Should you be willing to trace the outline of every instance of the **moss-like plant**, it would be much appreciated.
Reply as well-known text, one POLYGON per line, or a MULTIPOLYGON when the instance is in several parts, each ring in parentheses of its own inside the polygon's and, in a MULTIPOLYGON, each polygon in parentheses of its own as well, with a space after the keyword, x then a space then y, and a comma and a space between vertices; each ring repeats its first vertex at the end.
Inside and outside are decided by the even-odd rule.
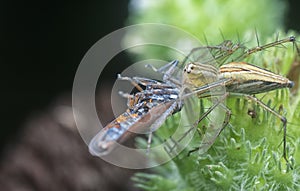
MULTIPOLYGON (((226 105, 232 112, 230 123, 222 132, 208 151, 200 155, 196 152, 187 157, 188 150, 193 147, 190 146, 168 163, 152 169, 152 173, 138 173, 132 178, 136 182, 136 186, 144 190, 271 190, 300 190, 300 170, 299 166, 300 150, 299 144, 300 140, 300 106, 299 87, 295 87, 292 94, 287 88, 262 94, 256 96, 274 110, 287 118, 287 156, 293 169, 288 165, 282 156, 282 122, 275 116, 266 111, 253 102, 237 97, 229 97, 226 101, 226 105)), ((201 39, 203 32, 216 43, 215 38, 219 43, 222 38, 219 32, 219 27, 226 38, 236 39, 236 30, 243 39, 249 39, 248 32, 256 27, 259 32, 260 45, 275 40, 277 35, 276 31, 282 27, 283 5, 282 1, 222 1, 218 0, 206 1, 166 1, 154 3, 142 9, 136 9, 130 18, 130 23, 156 22, 172 24, 191 32, 201 39)), ((286 47, 275 47, 249 57, 246 61, 285 76, 294 76, 292 80, 299 81, 299 75, 289 75, 299 68, 299 60, 296 49, 293 49, 291 44, 286 47)), ((155 134, 162 139, 168 137, 177 125, 180 116, 176 115, 167 119, 165 124, 155 134)), ((250 43, 244 43, 248 48, 257 42, 254 34, 250 43)), ((196 145, 200 137, 196 135, 191 144, 196 145)), ((281 31, 280 36, 288 36, 293 33, 284 34, 281 31)), ((199 127, 207 125, 207 119, 199 127)))
MULTIPOLYGON (((296 190, 300 189, 299 147, 300 137, 299 121, 300 111, 300 101, 299 96, 291 95, 288 90, 282 89, 263 94, 257 96, 269 106, 281 114, 287 117, 288 122, 287 131, 287 155, 294 170, 291 170, 282 156, 282 124, 280 120, 254 103, 244 99, 235 97, 231 97, 226 100, 226 106, 232 110, 232 116, 229 125, 225 128, 207 153, 200 155, 197 152, 187 157, 187 151, 193 147, 186 148, 182 153, 167 164, 154 168, 152 174, 144 173, 139 173, 133 178, 136 182, 138 187, 148 190, 259 190, 296 190), (249 115, 249 111, 255 112, 255 115, 249 115)), ((272 65, 274 70, 282 71, 286 71, 286 67, 289 67, 291 60, 295 59, 295 51, 284 49, 284 54, 280 50, 271 51, 259 56, 253 60, 260 61, 260 65, 268 65, 271 60, 277 59, 276 66, 272 65)), ((167 130, 173 127, 177 127, 179 118, 176 116, 168 119, 165 125, 157 132, 157 136, 162 137, 168 137, 167 130)), ((195 144, 194 140, 191 144, 195 144)))

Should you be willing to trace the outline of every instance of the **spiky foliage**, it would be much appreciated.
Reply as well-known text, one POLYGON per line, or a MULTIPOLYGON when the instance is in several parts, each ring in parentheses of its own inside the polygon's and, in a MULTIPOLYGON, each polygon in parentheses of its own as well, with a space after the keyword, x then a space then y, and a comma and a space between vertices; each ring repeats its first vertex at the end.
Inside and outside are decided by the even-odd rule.
MULTIPOLYGON (((137 186, 145 190, 296 190, 300 189, 299 147, 300 137, 299 135, 300 131, 299 127, 300 105, 299 96, 291 95, 288 90, 278 90, 257 96, 269 106, 281 114, 287 117, 288 122, 287 155, 293 168, 293 170, 288 166, 282 156, 282 124, 280 120, 254 103, 244 99, 235 97, 231 97, 226 101, 226 105, 231 109, 232 113, 230 123, 220 135, 207 153, 200 155, 197 152, 187 157, 187 152, 191 147, 186 148, 182 153, 167 164, 154 168, 152 174, 139 173, 132 179, 136 181, 137 186), (248 112, 253 111, 251 116, 248 112)), ((295 50, 291 49, 278 50, 267 52, 254 58, 261 66, 268 65, 270 61, 276 59, 277 63, 270 68, 276 71, 287 71, 291 60, 295 59, 295 50)), ((157 136, 162 137, 167 137, 169 129, 178 126, 177 122, 180 118, 176 116, 167 120, 166 124, 157 132, 157 136)), ((197 144, 197 137, 191 144, 197 144)))
MULTIPOLYGON (((232 113, 230 123, 219 136, 211 148, 204 154, 198 156, 197 152, 187 157, 189 147, 167 164, 152 169, 153 173, 138 173, 133 178, 137 187, 147 190, 269 190, 300 190, 300 172, 299 163, 300 153, 299 149, 300 137, 299 121, 300 117, 300 106, 299 87, 295 87, 293 95, 287 90, 279 90, 256 96, 267 105, 287 118, 288 122, 287 131, 287 155, 294 170, 288 166, 282 156, 282 124, 280 120, 251 101, 235 97, 231 97, 226 100, 226 104, 232 113)), ((277 34, 271 35, 277 29, 281 27, 282 15, 282 2, 276 1, 215 1, 190 1, 186 2, 180 1, 164 1, 147 7, 140 11, 135 11, 130 19, 131 23, 154 22, 161 22, 175 25, 191 32, 201 39, 204 31, 212 43, 219 43, 221 38, 217 28, 220 28, 226 38, 236 39, 236 30, 245 38, 240 39, 248 48, 256 45, 256 35, 249 36, 249 30, 254 31, 255 26, 259 32, 260 45, 265 41, 275 41, 277 34), (246 7, 247 11, 240 11, 246 7), (183 22, 181 18, 186 18, 183 22), (248 44, 249 39, 253 39, 248 44)), ((289 46, 287 48, 279 47, 270 49, 249 57, 246 61, 285 76, 294 72, 300 61, 296 58, 296 50, 289 46)), ((167 120, 167 123, 156 132, 157 137, 168 137, 176 126, 180 117, 175 116, 167 120)), ((190 144, 195 145, 200 139, 196 138, 190 144)), ((295 78, 290 80, 299 81, 299 74, 295 78)), ((289 34, 280 33, 280 36, 289 36, 289 34)), ((138 33, 143 31, 135 31, 138 33)))

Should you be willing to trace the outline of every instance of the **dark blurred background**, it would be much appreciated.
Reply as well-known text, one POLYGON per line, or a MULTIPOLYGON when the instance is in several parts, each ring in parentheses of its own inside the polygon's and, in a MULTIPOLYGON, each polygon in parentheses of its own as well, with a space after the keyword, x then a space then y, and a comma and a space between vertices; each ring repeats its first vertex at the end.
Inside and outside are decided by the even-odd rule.
MULTIPOLYGON (((67 92, 71 92, 73 80, 77 67, 84 55, 92 45, 102 37, 117 29, 123 27, 128 14, 128 1, 79 1, 7 1, 1 1, 0 9, 1 35, 1 68, 2 78, 1 95, 2 101, 1 108, 1 126, 0 131, 1 149, 6 142, 17 134, 25 120, 30 116, 44 109, 57 97, 62 94, 67 92)), ((120 56, 121 63, 128 64, 128 60, 124 57, 120 56)))
POLYGON ((297 31, 299 34, 300 28, 299 22, 300 16, 299 14, 300 2, 296 0, 289 0, 287 1, 289 5, 288 8, 285 20, 285 28, 287 29, 291 29, 297 31))
MULTIPOLYGON (((0 2, 0 16, 1 78, 1 101, 0 156, 0 184, 1 190, 136 190, 129 180, 135 171, 122 169, 90 155, 86 146, 78 134, 72 115, 71 104, 71 91, 76 70, 81 60, 90 47, 105 35, 124 26, 128 13, 128 1, 119 1, 115 0, 106 2, 93 0, 87 1, 11 1, 5 0, 0 2)), ((121 54, 112 62, 118 62, 118 71, 129 64, 129 60, 125 54, 121 54)), ((113 68, 109 68, 101 78, 109 84, 114 82, 108 79, 116 78, 116 74, 112 72, 113 68)), ((112 119, 107 117, 106 122, 112 119)))

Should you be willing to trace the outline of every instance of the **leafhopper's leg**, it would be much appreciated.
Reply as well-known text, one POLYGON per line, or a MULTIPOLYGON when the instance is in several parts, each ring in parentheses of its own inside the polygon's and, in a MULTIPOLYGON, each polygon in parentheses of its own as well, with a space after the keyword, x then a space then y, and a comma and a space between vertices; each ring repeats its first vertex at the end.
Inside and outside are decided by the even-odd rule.
POLYGON ((124 91, 120 91, 118 92, 120 96, 127 99, 127 104, 128 108, 132 109, 134 106, 136 102, 135 96, 131 94, 127 93, 122 92, 124 91))
POLYGON ((118 74, 117 78, 120 80, 126 80, 130 82, 135 88, 137 88, 138 91, 143 91, 143 88, 142 87, 138 85, 138 83, 131 78, 129 77, 124 77, 120 75, 122 74, 118 74))
POLYGON ((163 74, 163 81, 170 81, 178 85, 180 85, 180 83, 176 80, 172 78, 172 76, 174 73, 177 66, 179 62, 178 60, 175 60, 165 65, 160 68, 157 68, 150 64, 145 65, 145 67, 151 68, 152 70, 161 74, 163 74))
POLYGON ((161 74, 173 74, 174 71, 179 62, 178 60, 175 60, 159 68, 157 68, 150 64, 145 65, 145 67, 151 68, 154 72, 157 72, 161 74))
POLYGON ((244 95, 246 98, 251 100, 257 103, 258 104, 267 111, 271 113, 275 116, 279 118, 283 124, 283 157, 287 163, 292 169, 292 167, 289 162, 286 155, 286 138, 287 124, 287 120, 286 118, 275 111, 273 110, 261 101, 255 97, 254 97, 250 95, 244 95))
POLYGON ((170 80, 172 79, 172 75, 173 75, 177 66, 179 62, 178 60, 176 60, 172 61, 170 64, 169 62, 170 66, 169 69, 164 73, 163 80, 165 81, 170 80))
POLYGON ((131 98, 131 99, 135 97, 131 94, 123 92, 124 91, 119 91, 118 93, 121 97, 129 99, 131 98))

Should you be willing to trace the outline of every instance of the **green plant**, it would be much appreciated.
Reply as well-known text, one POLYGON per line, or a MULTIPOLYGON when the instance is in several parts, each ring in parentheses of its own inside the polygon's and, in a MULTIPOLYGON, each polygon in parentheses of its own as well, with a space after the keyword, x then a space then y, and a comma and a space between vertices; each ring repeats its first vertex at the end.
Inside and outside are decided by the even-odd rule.
MULTIPOLYGON (((152 169, 153 173, 139 173, 132 179, 136 181, 137 186, 145 190, 296 190, 300 188, 300 171, 298 158, 300 153, 299 151, 300 133, 299 127, 300 105, 300 101, 299 96, 290 95, 289 90, 282 89, 274 91, 261 95, 257 95, 272 108, 287 117, 289 123, 288 128, 288 155, 294 168, 293 170, 286 166, 286 162, 282 159, 282 124, 280 120, 253 103, 246 100, 234 97, 227 98, 226 105, 232 110, 232 115, 229 126, 224 129, 208 152, 202 155, 194 154, 187 156, 187 151, 193 148, 191 146, 185 149, 182 153, 167 164, 152 169), (247 113, 250 110, 256 113, 255 118, 247 113)), ((254 59, 262 65, 269 64, 270 60, 277 59, 276 66, 272 65, 274 70, 285 71, 289 66, 288 61, 295 57, 295 53, 292 48, 291 50, 284 50, 284 54, 278 50, 258 56, 254 59)), ((177 115, 167 120, 166 124, 157 131, 157 136, 166 138, 178 124, 179 117, 177 115)), ((199 140, 195 139, 190 145, 199 144, 199 140)))
MULTIPOLYGON (((231 97, 226 100, 226 104, 232 113, 230 124, 224 129, 211 148, 204 155, 193 154, 188 157, 187 152, 193 145, 197 145, 197 137, 192 142, 182 153, 166 164, 152 169, 152 173, 137 173, 133 178, 137 187, 147 190, 279 190, 300 190, 299 166, 300 150, 300 130, 299 126, 300 112, 300 96, 299 87, 295 87, 293 95, 286 89, 269 92, 258 96, 262 101, 278 112, 287 117, 288 123, 287 129, 288 137, 288 156, 294 168, 293 170, 287 167, 282 157, 282 124, 280 120, 253 103, 243 99, 231 97), (249 110, 254 111, 256 115, 248 115, 249 110)), ((218 0, 206 1, 170 1, 169 0, 154 3, 143 9, 133 11, 129 19, 129 23, 157 22, 175 25, 190 32, 201 39, 205 33, 210 44, 222 43, 222 36, 219 31, 221 30, 226 39, 237 39, 236 30, 240 35, 248 48, 256 45, 256 35, 251 35, 256 28, 259 33, 259 39, 261 44, 275 40, 277 35, 277 31, 282 28, 282 23, 285 4, 281 1, 222 1, 218 0), (248 39, 253 39, 248 43, 248 39)), ((285 48, 274 48, 247 58, 246 61, 286 76, 291 72, 293 62, 299 63, 295 49, 289 46, 285 48)), ((166 123, 156 132, 156 136, 167 138, 178 124, 179 116, 176 115, 168 119, 166 123)), ((144 54, 164 54, 160 51, 148 51, 144 54)), ((289 36, 292 32, 285 34, 281 31, 279 36, 289 36)), ((136 31, 134 35, 144 31, 136 31)), ((299 81, 299 77, 291 80, 299 81)), ((144 141, 140 141, 140 146, 144 141)))

